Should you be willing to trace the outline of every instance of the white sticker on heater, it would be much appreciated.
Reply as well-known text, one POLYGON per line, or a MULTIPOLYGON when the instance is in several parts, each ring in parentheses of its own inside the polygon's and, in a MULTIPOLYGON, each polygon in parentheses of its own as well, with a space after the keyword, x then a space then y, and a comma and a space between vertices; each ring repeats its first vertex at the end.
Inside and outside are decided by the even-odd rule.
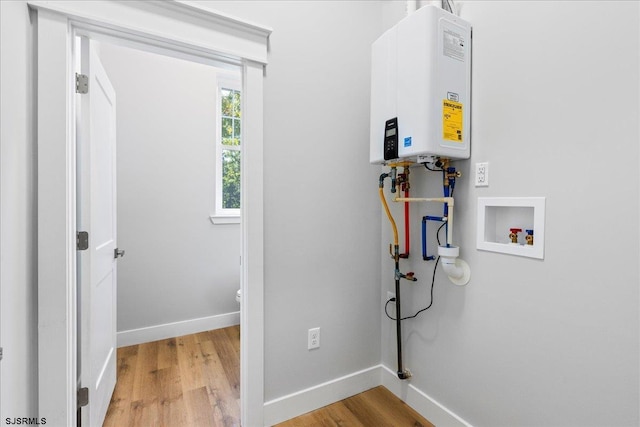
POLYGON ((464 36, 450 29, 443 29, 443 54, 446 56, 459 61, 464 61, 465 57, 465 52, 464 47, 465 43, 464 36))

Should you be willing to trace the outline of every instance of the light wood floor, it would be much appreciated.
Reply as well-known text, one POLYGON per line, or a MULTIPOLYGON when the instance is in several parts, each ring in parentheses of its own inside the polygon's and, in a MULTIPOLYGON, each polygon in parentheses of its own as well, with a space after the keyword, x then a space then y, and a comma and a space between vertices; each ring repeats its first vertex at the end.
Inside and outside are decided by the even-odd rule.
POLYGON ((118 348, 117 384, 104 423, 105 427, 165 426, 169 427, 192 426, 210 426, 233 427, 240 426, 239 386, 240 334, 239 326, 235 326, 186 336, 126 347, 118 348))
POLYGON ((276 427, 336 426, 371 427, 435 427, 432 424, 399 399, 384 387, 380 386, 336 403, 277 425, 276 427))
MULTIPOLYGON (((239 382, 240 333, 239 326, 216 330, 122 348, 118 349, 118 371, 117 383, 103 427, 153 427, 157 426, 176 427, 240 427, 239 382)), ((400 427, 433 427, 434 426, 401 401, 384 387, 378 387, 368 391, 280 424, 279 427, 333 426, 400 427)))

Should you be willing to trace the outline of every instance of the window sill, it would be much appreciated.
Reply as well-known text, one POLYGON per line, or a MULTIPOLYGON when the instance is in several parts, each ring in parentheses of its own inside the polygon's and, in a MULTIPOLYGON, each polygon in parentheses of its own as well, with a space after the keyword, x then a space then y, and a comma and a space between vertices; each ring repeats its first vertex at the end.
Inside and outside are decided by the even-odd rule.
POLYGON ((216 225, 229 224, 239 224, 240 222, 240 216, 229 216, 211 215, 210 218, 211 222, 216 225))

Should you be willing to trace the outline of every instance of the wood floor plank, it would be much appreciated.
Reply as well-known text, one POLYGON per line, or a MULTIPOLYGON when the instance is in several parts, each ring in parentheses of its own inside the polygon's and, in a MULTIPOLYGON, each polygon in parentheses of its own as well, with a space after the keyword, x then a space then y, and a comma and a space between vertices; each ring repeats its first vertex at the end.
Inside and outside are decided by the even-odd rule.
POLYGON ((235 351, 233 342, 224 329, 217 329, 219 330, 209 331, 209 336, 214 345, 216 353, 217 353, 228 381, 231 386, 235 396, 238 398, 240 397, 240 377, 239 354, 235 351))
POLYGON ((131 403, 130 406, 129 425, 159 426, 158 397, 158 371, 157 367, 158 355, 158 349, 157 342, 153 342, 143 346, 138 346, 138 351, 137 355, 131 395, 130 399, 131 403))
POLYGON ((186 409, 185 402, 183 398, 183 393, 179 368, 177 365, 167 367, 163 369, 158 369, 158 385, 161 392, 158 402, 159 417, 160 425, 169 427, 174 426, 181 426, 186 424, 186 409))
MULTIPOLYGON (((218 390, 217 380, 221 378, 224 380, 225 376, 224 371, 218 358, 212 343, 207 334, 198 334, 196 339, 200 354, 199 356, 202 364, 202 374, 204 377, 204 382, 207 384, 206 389, 209 402, 214 420, 216 426, 224 426, 225 413, 217 401, 219 395, 224 395, 224 390, 218 390), (216 392, 214 396, 214 389, 216 392)), ((228 398, 231 394, 228 385, 225 390, 227 394, 225 396, 228 398)), ((226 380, 222 382, 226 383, 226 380)))
POLYGON ((388 405, 388 407, 393 413, 398 415, 398 419, 400 422, 410 424, 417 427, 435 427, 433 424, 404 402, 398 398, 390 391, 384 387, 377 387, 373 389, 374 393, 371 397, 374 405, 388 405))
POLYGON ((343 403, 357 418, 361 422, 366 425, 375 425, 381 427, 393 427, 393 425, 388 423, 384 418, 384 408, 380 408, 368 405, 366 401, 359 399, 357 395, 344 400, 343 403))
POLYGON ((117 427, 129 424, 129 420, 131 404, 130 399, 132 394, 138 350, 138 346, 130 346, 117 349, 117 370, 118 386, 115 388, 105 420, 104 427, 117 427))
POLYGON ((370 390, 368 392, 359 394, 345 400, 344 404, 356 415, 367 425, 374 425, 371 423, 378 423, 375 425, 393 427, 405 426, 424 427, 432 427, 434 426, 385 388, 380 386, 370 390))
POLYGON ((336 426, 397 427, 432 427, 434 426, 385 388, 380 386, 328 406, 279 424, 276 427, 336 426))
POLYGON ((199 388, 190 390, 185 394, 186 418, 189 426, 219 426, 220 424, 214 419, 214 411, 208 396, 207 388, 204 386, 199 388))
POLYGON ((157 342, 152 342, 140 347, 139 345, 131 397, 131 401, 136 401, 145 402, 153 400, 157 398, 156 393, 158 387, 157 380, 157 342))
POLYGON ((343 402, 338 402, 338 405, 330 405, 325 412, 325 414, 320 414, 316 415, 316 420, 323 426, 344 426, 363 427, 367 427, 359 421, 355 415, 345 406, 343 402))
POLYGON ((131 402, 131 407, 129 421, 129 426, 159 426, 159 415, 157 398, 148 400, 145 399, 131 402))
POLYGON ((185 394, 189 391, 206 387, 202 373, 202 360, 200 347, 195 335, 189 335, 176 338, 177 345, 178 363, 182 380, 183 392, 185 394))
POLYGON ((357 427, 370 427, 362 424, 354 414, 341 402, 336 403, 293 419, 279 424, 278 427, 306 427, 311 426, 334 427, 342 426, 357 427))
POLYGON ((177 356, 178 358, 176 338, 171 338, 163 340, 157 342, 158 352, 158 369, 163 369, 174 366, 178 365, 177 356))
POLYGON ((240 360, 240 325, 229 327, 223 329, 229 338, 230 341, 233 345, 234 350, 238 356, 238 360, 240 360))
POLYGON ((232 386, 228 381, 225 372, 224 363, 220 360, 216 351, 216 346, 212 341, 208 340, 200 343, 207 368, 204 372, 207 378, 209 399, 220 419, 221 425, 227 427, 239 426, 240 413, 239 400, 232 386))

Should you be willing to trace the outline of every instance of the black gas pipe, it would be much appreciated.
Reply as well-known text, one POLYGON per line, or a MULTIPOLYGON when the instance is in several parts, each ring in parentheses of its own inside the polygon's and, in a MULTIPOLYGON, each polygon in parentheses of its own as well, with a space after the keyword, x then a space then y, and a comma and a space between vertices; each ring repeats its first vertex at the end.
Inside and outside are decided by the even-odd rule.
POLYGON ((384 179, 391 176, 392 186, 391 191, 395 193, 396 175, 396 168, 392 166, 390 174, 384 173, 380 175, 379 184, 379 192, 380 198, 388 218, 392 226, 394 236, 393 251, 392 255, 395 265, 394 271, 395 281, 396 324, 397 350, 397 374, 400 379, 408 379, 411 375, 409 371, 403 368, 402 346, 401 311, 401 299, 400 280, 404 278, 411 281, 417 280, 412 273, 404 274, 400 272, 399 265, 400 256, 399 251, 398 234, 395 222, 389 210, 384 193, 384 179))

